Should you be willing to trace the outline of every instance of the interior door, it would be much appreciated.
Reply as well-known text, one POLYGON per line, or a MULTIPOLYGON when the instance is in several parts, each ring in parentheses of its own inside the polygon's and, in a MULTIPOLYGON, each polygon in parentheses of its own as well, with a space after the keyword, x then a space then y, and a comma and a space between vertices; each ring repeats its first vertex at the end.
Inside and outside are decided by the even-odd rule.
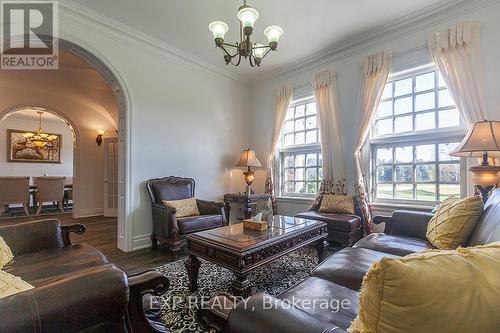
POLYGON ((103 140, 104 152, 104 216, 109 217, 117 217, 118 211, 118 138, 106 138, 103 140))

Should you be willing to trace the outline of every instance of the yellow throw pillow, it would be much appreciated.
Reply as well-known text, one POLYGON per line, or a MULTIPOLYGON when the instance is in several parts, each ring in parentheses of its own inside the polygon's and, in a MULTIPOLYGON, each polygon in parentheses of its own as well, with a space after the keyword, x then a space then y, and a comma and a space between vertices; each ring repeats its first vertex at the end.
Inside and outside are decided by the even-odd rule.
POLYGON ((1 269, 8 263, 13 259, 13 254, 11 250, 2 237, 0 235, 0 269, 1 269))
POLYGON ((200 215, 197 204, 196 199, 193 197, 188 199, 174 200, 163 200, 163 204, 168 207, 176 209, 177 213, 176 212, 176 217, 184 217, 191 216, 200 215))
POLYGON ((445 199, 429 222, 427 228, 426 237, 431 244, 440 249, 455 249, 466 244, 482 214, 484 209, 483 200, 478 196, 474 196, 459 200, 452 198, 445 199))
POLYGON ((373 264, 363 280, 363 284, 359 296, 359 312, 348 331, 352 333, 423 333, 459 333, 497 332, 500 327, 500 317, 497 312, 500 307, 500 242, 487 245, 453 250, 430 250, 400 258, 384 258, 373 264))
POLYGON ((324 194, 322 197, 319 212, 327 213, 342 214, 355 214, 354 201, 353 197, 349 196, 329 194, 324 194))
POLYGON ((35 288, 28 283, 24 281, 19 277, 10 274, 1 270, 0 271, 0 299, 14 294, 28 290, 35 288))

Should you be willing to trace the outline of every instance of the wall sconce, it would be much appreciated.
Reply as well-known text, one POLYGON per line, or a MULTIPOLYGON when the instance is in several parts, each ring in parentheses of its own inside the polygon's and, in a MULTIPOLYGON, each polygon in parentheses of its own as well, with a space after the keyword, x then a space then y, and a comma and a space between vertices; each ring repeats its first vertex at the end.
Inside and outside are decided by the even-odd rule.
POLYGON ((96 142, 98 146, 102 146, 101 145, 103 141, 103 135, 105 131, 100 129, 97 129, 97 134, 98 134, 96 138, 96 142))

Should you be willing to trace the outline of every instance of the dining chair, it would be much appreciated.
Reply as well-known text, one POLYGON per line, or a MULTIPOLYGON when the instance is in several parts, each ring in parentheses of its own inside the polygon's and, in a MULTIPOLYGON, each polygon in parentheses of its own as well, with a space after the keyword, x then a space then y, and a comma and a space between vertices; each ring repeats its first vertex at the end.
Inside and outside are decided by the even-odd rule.
POLYGON ((29 177, 0 177, 0 215, 4 213, 6 205, 13 204, 22 204, 24 212, 28 217, 29 215, 28 207, 29 201, 29 177))
POLYGON ((64 194, 65 181, 65 177, 37 177, 36 180, 37 189, 36 196, 36 201, 38 206, 37 210, 36 215, 40 214, 44 202, 53 202, 57 203, 58 207, 61 212, 64 212, 63 204, 64 194))

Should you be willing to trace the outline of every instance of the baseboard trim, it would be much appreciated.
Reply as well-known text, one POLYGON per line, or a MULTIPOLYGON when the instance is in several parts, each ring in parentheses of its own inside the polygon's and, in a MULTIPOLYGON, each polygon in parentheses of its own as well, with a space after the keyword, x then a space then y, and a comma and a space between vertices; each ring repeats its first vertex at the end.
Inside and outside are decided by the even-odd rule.
POLYGON ((143 234, 141 235, 137 235, 133 236, 132 252, 133 251, 134 251, 151 247, 151 243, 150 234, 143 234))
POLYGON ((104 208, 93 208, 89 209, 85 209, 79 210, 75 212, 75 218, 80 218, 98 216, 103 216, 104 214, 104 208))

